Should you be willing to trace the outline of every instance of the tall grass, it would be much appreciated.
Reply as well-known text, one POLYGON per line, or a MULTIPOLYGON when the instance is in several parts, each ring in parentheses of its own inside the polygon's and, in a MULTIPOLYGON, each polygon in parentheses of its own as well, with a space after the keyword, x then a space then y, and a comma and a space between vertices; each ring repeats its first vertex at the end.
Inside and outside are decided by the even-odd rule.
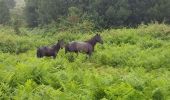
POLYGON ((147 26, 143 25, 136 29, 116 29, 106 30, 100 33, 104 41, 103 45, 99 44, 95 47, 95 51, 90 59, 86 59, 86 54, 80 54, 78 55, 70 53, 65 55, 64 50, 60 51, 56 59, 45 58, 40 59, 36 58, 36 51, 37 47, 45 45, 49 46, 57 42, 58 39, 63 39, 67 42, 74 40, 84 41, 90 38, 95 34, 91 33, 74 33, 66 31, 62 32, 47 31, 40 29, 21 29, 21 35, 15 35, 11 28, 1 27, 0 32, 0 99, 5 100, 13 99, 16 100, 22 100, 26 99, 33 100, 82 100, 147 100, 151 99, 156 100, 170 100, 170 38, 170 28, 168 25, 160 24, 152 24, 147 26))

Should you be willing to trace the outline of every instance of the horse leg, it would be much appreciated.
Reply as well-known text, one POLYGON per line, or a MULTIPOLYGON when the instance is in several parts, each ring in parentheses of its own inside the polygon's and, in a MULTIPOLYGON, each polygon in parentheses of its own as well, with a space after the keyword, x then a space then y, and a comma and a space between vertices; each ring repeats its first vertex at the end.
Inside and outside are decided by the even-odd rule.
POLYGON ((77 51, 74 52, 77 54, 78 57, 79 52, 77 51))
POLYGON ((92 51, 88 51, 87 53, 88 57, 87 55, 86 58, 90 58, 92 54, 92 51))
POLYGON ((54 60, 56 58, 56 54, 55 54, 52 55, 54 60))
POLYGON ((65 55, 69 50, 68 46, 65 46, 65 55))
POLYGON ((92 52, 94 52, 94 46, 92 49, 92 52))
POLYGON ((53 55, 53 59, 57 58, 56 57, 56 55, 53 55))
POLYGON ((88 54, 90 58, 92 54, 92 51, 89 51, 88 54))
POLYGON ((65 53, 66 55, 68 51, 65 49, 65 53))

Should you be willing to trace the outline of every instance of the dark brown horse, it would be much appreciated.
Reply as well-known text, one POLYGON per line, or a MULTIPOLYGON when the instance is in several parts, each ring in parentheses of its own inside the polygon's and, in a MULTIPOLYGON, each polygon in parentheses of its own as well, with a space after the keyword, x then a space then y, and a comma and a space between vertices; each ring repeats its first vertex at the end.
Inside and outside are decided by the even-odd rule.
POLYGON ((78 54, 78 52, 82 52, 88 54, 90 57, 91 55, 94 50, 94 48, 97 43, 98 42, 102 44, 103 44, 103 40, 102 40, 100 35, 98 34, 97 34, 89 40, 87 41, 81 42, 75 41, 68 43, 65 47, 65 53, 70 52, 74 52, 78 54))
POLYGON ((46 46, 38 48, 37 51, 37 57, 40 58, 44 57, 45 56, 50 57, 51 56, 55 59, 57 54, 61 48, 62 49, 64 46, 64 41, 62 40, 58 40, 58 43, 56 44, 51 47, 46 47, 46 46))

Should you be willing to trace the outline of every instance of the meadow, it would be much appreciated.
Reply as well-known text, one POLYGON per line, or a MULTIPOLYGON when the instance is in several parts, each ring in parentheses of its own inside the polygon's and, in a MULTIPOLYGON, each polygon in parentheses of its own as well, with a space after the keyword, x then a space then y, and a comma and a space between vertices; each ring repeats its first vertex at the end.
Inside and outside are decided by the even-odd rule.
POLYGON ((21 34, 19 35, 15 34, 12 28, 0 26, 0 100, 170 100, 170 26, 163 24, 151 24, 149 25, 141 25, 137 28, 110 29, 99 32, 103 38, 104 44, 97 44, 94 52, 91 58, 86 59, 86 54, 81 54, 77 55, 73 53, 69 53, 65 55, 64 49, 60 50, 55 60, 47 57, 40 59, 36 58, 36 51, 38 47, 46 45, 50 46, 56 43, 60 39, 64 39, 65 43, 75 40, 85 41, 95 35, 95 32, 78 32, 62 31, 58 32, 53 29, 47 30, 38 28, 34 29, 20 28, 21 34))

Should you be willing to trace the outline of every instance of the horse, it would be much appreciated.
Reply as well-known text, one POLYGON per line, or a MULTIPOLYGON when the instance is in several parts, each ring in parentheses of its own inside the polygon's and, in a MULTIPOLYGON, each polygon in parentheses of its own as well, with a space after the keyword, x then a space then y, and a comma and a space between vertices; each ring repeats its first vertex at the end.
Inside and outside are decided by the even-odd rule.
POLYGON ((39 58, 43 58, 44 56, 48 57, 52 57, 51 56, 55 59, 57 54, 59 51, 59 50, 64 48, 64 41, 62 40, 58 40, 58 43, 54 45, 51 47, 46 47, 48 46, 41 47, 37 49, 37 57, 39 58))
POLYGON ((65 54, 68 52, 74 52, 78 54, 80 52, 86 53, 87 55, 91 56, 93 51, 94 51, 94 48, 97 43, 99 43, 103 44, 103 41, 100 35, 98 34, 97 34, 89 40, 81 42, 79 41, 73 41, 67 44, 66 43, 65 50, 65 54))

